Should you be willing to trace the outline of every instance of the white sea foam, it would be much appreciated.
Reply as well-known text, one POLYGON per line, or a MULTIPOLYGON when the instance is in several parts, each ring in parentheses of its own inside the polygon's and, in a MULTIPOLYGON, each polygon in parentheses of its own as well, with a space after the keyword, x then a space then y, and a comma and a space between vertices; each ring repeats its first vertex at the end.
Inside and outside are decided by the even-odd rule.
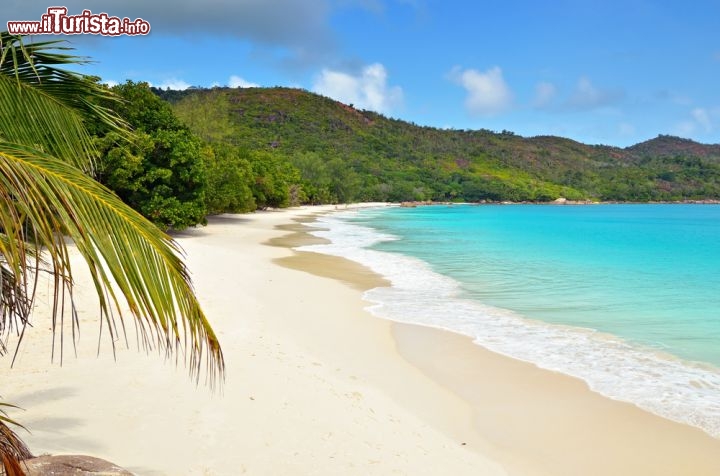
POLYGON ((345 213, 319 218, 315 225, 329 229, 312 233, 330 240, 329 244, 305 246, 300 249, 344 257, 361 263, 387 278, 393 286, 368 290, 363 297, 372 304, 368 309, 376 316, 392 320, 446 329, 472 337, 477 344, 499 353, 536 364, 540 367, 573 376, 586 381, 591 389, 610 398, 629 402, 665 418, 699 427, 714 437, 720 438, 720 369, 707 365, 689 362, 629 343, 617 337, 587 329, 550 324, 525 318, 515 313, 461 297, 460 284, 453 279, 434 272, 427 263, 412 257, 369 249, 373 244, 398 238, 344 220, 345 213))

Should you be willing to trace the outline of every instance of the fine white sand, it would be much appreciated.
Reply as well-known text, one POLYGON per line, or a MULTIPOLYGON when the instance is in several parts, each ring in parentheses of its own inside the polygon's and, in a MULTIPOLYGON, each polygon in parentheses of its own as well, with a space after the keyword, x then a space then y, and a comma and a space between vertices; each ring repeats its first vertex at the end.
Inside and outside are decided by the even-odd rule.
POLYGON ((366 313, 360 290, 388 283, 357 263, 312 253, 294 253, 287 247, 318 241, 304 233, 300 223, 319 211, 331 211, 335 207, 317 207, 212 218, 208 227, 188 231, 176 237, 185 250, 198 296, 222 343, 228 369, 221 394, 193 385, 183 368, 158 356, 119 347, 116 362, 107 339, 101 340, 101 353, 97 357, 97 307, 86 277, 78 276, 77 300, 82 332, 77 359, 67 344, 63 368, 50 362, 51 338, 47 307, 40 302, 15 367, 10 369, 8 355, 0 362, 0 396, 27 409, 10 414, 33 431, 25 440, 36 453, 81 453, 108 459, 141 475, 543 475, 720 475, 720 442, 694 428, 665 420, 625 403, 610 400, 588 390, 583 382, 483 350, 465 337, 428 328, 390 323, 366 313))
POLYGON ((48 309, 40 302, 14 368, 9 369, 10 356, 2 358, 0 396, 27 409, 11 415, 31 429, 25 440, 36 454, 87 454, 107 459, 142 475, 266 475, 506 474, 502 467, 482 454, 483 440, 473 431, 470 405, 420 372, 396 353, 390 324, 365 313, 359 291, 340 282, 279 266, 271 260, 292 255, 290 249, 262 244, 287 232, 273 228, 309 211, 302 209, 213 218, 207 227, 183 233, 177 238, 186 252, 196 291, 221 341, 227 362, 227 378, 220 394, 191 382, 185 370, 157 355, 137 352, 131 336, 131 350, 120 347, 115 362, 108 342, 104 339, 97 357, 97 310, 92 291, 80 274, 76 298, 82 321, 78 357, 74 358, 72 345, 66 345, 63 366, 51 363, 48 309))

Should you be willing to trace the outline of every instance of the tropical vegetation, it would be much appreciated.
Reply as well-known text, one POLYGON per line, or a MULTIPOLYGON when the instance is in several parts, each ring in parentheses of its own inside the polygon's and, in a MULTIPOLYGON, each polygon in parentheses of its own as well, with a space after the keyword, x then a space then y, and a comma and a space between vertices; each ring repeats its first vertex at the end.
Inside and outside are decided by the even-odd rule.
POLYGON ((111 189, 126 203, 138 211, 162 229, 180 229, 205 222, 207 212, 205 200, 206 186, 206 170, 201 152, 202 142, 194 135, 176 117, 168 104, 153 94, 145 83, 129 82, 113 87, 112 92, 121 100, 112 102, 104 101, 105 105, 131 126, 135 136, 133 141, 124 140, 121 134, 101 122, 94 124, 90 131, 95 136, 95 142, 100 154, 96 169, 96 179, 111 189))
MULTIPOLYGON (((67 319, 78 325, 76 313, 64 317, 63 300, 71 298, 74 284, 70 240, 87 265, 100 303, 100 317, 114 342, 125 327, 116 321, 130 314, 146 349, 159 349, 185 362, 196 380, 203 373, 211 383, 224 374, 224 364, 220 345, 195 296, 177 244, 167 235, 124 202, 114 193, 93 178, 103 171, 98 144, 89 130, 100 128, 118 144, 126 144, 130 148, 144 148, 148 140, 161 149, 183 140, 184 129, 180 126, 169 130, 141 130, 136 134, 130 133, 126 123, 114 110, 121 107, 114 94, 91 78, 63 69, 82 60, 71 55, 63 44, 53 41, 25 42, 19 37, 0 32, 0 353, 7 356, 11 352, 10 342, 19 346, 29 325, 35 296, 34 284, 40 272, 50 272, 55 290, 53 312, 46 317, 56 333, 62 333, 61 320, 67 319)), ((8 416, 9 404, 0 402, 0 461, 7 475, 23 474, 19 461, 30 453, 11 428, 15 424, 8 416)), ((165 199, 151 195, 149 201, 165 199)), ((179 151, 177 161, 185 160, 179 151)))
MULTIPOLYGON (((221 347, 194 295, 176 243, 165 232, 205 223, 207 215, 296 205, 364 201, 467 201, 472 202, 580 200, 601 201, 671 201, 720 199, 720 145, 706 145, 666 135, 626 148, 583 144, 567 139, 547 136, 524 138, 509 131, 451 130, 420 126, 347 105, 297 88, 191 88, 185 91, 162 90, 132 80, 109 88, 96 79, 63 69, 81 61, 56 41, 22 43, 22 38, 0 33, 0 354, 9 354, 11 339, 19 346, 29 322, 38 272, 49 271, 53 278, 56 305, 49 317, 54 328, 63 315, 62 298, 72 298, 73 279, 68 242, 72 242, 87 264, 101 305, 100 313, 114 341, 121 308, 135 320, 144 346, 182 354, 196 379, 203 370, 211 381, 224 372, 221 347)), ((12 405, 0 401, 0 459, 7 474, 22 474, 17 461, 30 454, 12 429, 15 424, 7 415, 12 405)))
POLYGON ((304 203, 331 203, 355 201, 397 201, 420 200, 443 201, 550 201, 560 198, 600 201, 676 201, 720 198, 720 146, 700 144, 676 137, 664 136, 627 148, 582 144, 565 138, 546 136, 525 138, 508 131, 438 129, 420 126, 347 105, 300 89, 282 88, 193 88, 183 91, 153 90, 171 104, 174 112, 198 136, 213 147, 218 144, 239 149, 238 154, 252 164, 252 154, 262 154, 265 160, 274 159, 277 164, 285 164, 282 186, 296 189, 295 197, 304 203), (299 180, 287 172, 293 168, 299 173, 299 180))
POLYGON ((449 130, 419 126, 366 111, 296 88, 193 88, 183 91, 163 90, 130 81, 111 89, 125 100, 119 105, 107 105, 135 128, 138 139, 132 143, 118 141, 115 133, 103 127, 92 130, 101 153, 97 177, 127 203, 163 229, 177 229, 204 223, 205 215, 307 204, 340 203, 359 201, 549 202, 561 198, 583 201, 678 201, 720 199, 720 146, 701 144, 667 135, 627 148, 583 144, 556 136, 523 138, 509 131, 449 130))

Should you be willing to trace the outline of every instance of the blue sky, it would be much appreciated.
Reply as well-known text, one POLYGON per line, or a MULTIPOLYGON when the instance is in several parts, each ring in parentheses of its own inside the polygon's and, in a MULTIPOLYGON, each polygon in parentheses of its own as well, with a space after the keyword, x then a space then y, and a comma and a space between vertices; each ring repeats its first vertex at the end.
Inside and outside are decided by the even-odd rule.
POLYGON ((71 15, 85 10, 147 20, 153 29, 148 36, 128 37, 71 36, 67 38, 81 55, 89 56, 96 62, 81 70, 115 83, 130 79, 176 89, 190 86, 284 86, 299 87, 390 116, 423 125, 463 129, 509 130, 524 136, 559 135, 587 143, 626 146, 668 133, 707 143, 720 143, 720 1, 606 0, 503 0, 456 1, 452 0, 146 0, 70 0, 45 4, 34 0, 3 0, 2 29, 8 20, 38 20, 49 6, 66 5, 71 15))

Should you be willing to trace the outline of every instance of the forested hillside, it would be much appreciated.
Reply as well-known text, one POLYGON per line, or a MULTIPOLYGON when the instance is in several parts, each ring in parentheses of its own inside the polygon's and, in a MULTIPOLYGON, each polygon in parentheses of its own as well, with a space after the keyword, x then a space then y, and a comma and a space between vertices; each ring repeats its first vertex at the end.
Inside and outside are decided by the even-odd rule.
POLYGON ((623 149, 605 146, 592 146, 557 137, 524 138, 507 131, 471 130, 447 130, 419 126, 359 109, 299 89, 266 88, 165 91, 129 81, 111 88, 120 100, 106 103, 133 128, 132 138, 96 124, 88 124, 100 155, 95 172, 98 180, 163 229, 179 229, 205 222, 206 215, 294 205, 362 201, 530 201, 545 202, 559 199, 601 201, 671 201, 720 199, 720 145, 705 145, 667 135, 623 149))
POLYGON ((311 202, 324 202, 360 200, 480 200, 547 201, 557 198, 630 201, 710 199, 720 198, 720 146, 700 144, 676 137, 664 136, 624 149, 605 146, 592 146, 557 137, 524 138, 507 131, 497 133, 486 130, 448 130, 419 126, 355 108, 303 90, 284 88, 216 88, 179 91, 153 91, 170 103, 175 113, 200 138, 212 144, 222 144, 242 150, 241 154, 264 153, 297 169, 301 175, 302 199, 311 202))

